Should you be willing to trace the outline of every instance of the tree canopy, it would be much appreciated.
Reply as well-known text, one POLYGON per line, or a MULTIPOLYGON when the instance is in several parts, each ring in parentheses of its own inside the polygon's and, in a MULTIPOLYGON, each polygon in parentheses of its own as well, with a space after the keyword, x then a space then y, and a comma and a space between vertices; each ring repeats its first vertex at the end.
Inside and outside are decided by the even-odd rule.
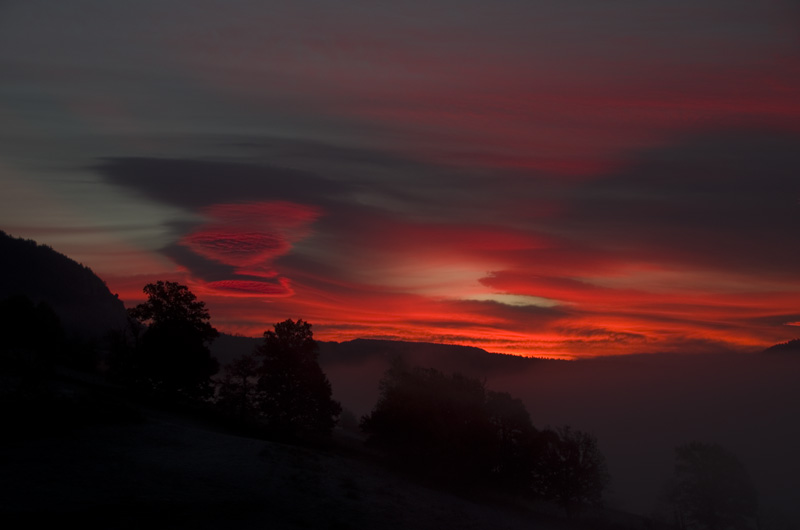
POLYGON ((263 360, 259 369, 257 408, 275 438, 290 440, 301 440, 328 435, 335 425, 341 410, 340 404, 332 399, 331 384, 318 364, 318 348, 313 336, 310 324, 302 320, 288 320, 274 324, 274 330, 265 331, 263 344, 254 353, 263 360))
POLYGON ((488 390, 480 380, 457 374, 448 375, 431 368, 408 368, 398 360, 387 372, 380 383, 380 395, 373 412, 362 418, 361 429, 369 435, 368 442, 384 450, 401 466, 461 487, 472 485, 526 493, 557 502, 569 512, 584 504, 598 503, 608 479, 604 459, 592 435, 569 429, 536 431, 523 403, 507 393, 488 390))
POLYGON ((535 453, 537 457, 533 463, 533 480, 534 490, 537 496, 554 501, 563 507, 568 514, 582 505, 599 505, 602 500, 602 493, 610 478, 608 473, 604 456, 599 450, 596 438, 588 433, 567 426, 559 429, 547 429, 539 433, 535 453))
POLYGON ((224 376, 218 387, 217 404, 228 414, 240 420, 247 420, 257 415, 256 403, 258 399, 257 381, 260 368, 259 363, 254 355, 245 355, 235 359, 224 367, 224 376))
POLYGON ((689 530, 742 530, 755 528, 758 505, 756 489, 746 469, 738 458, 718 444, 692 442, 675 448, 676 459, 674 476, 669 488, 669 498, 673 505, 678 527, 689 530))
POLYGON ((479 482, 488 479, 492 466, 494 437, 490 420, 486 412, 486 391, 481 381, 456 374, 449 376, 434 369, 418 368, 409 369, 397 362, 386 374, 380 384, 380 397, 373 411, 362 419, 361 428, 369 437, 369 442, 390 452, 397 463, 406 468, 414 469, 437 478, 451 480, 463 484, 469 481, 479 482))
POLYGON ((207 397, 212 392, 210 377, 218 371, 219 365, 210 353, 209 344, 220 334, 209 322, 210 316, 204 304, 186 286, 173 282, 160 281, 146 285, 142 290, 148 297, 147 301, 129 310, 129 315, 140 323, 147 326, 136 347, 135 369, 140 382, 154 390, 172 394, 181 393, 191 397, 207 397))
POLYGON ((220 335, 218 331, 211 326, 209 313, 203 301, 198 301, 196 297, 187 287, 176 282, 158 281, 144 286, 143 291, 148 297, 147 301, 128 310, 130 316, 140 322, 154 328, 172 325, 178 325, 193 332, 203 343, 209 344, 220 335))

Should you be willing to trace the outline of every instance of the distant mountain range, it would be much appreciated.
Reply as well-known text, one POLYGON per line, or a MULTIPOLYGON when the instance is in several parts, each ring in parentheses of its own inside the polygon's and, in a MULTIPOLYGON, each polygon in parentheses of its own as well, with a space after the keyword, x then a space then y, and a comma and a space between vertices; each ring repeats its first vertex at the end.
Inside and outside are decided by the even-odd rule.
POLYGON ((39 245, 35 241, 15 238, 0 230, 0 299, 19 294, 26 295, 36 303, 45 301, 59 317, 68 336, 87 338, 100 338, 113 329, 121 329, 126 325, 127 319, 123 302, 110 292, 107 286, 91 269, 44 245, 39 245))
MULTIPOLYGON (((355 365, 376 361, 387 367, 396 359, 401 359, 410 366, 420 366, 434 368, 448 373, 456 372, 475 377, 483 377, 487 375, 509 372, 525 369, 535 364, 550 362, 542 359, 492 353, 476 347, 418 342, 363 339, 340 342, 319 341, 319 360, 322 368, 344 365, 355 365)), ((262 344, 263 339, 222 334, 212 345, 212 353, 223 366, 236 358, 253 352, 256 347, 262 344)))

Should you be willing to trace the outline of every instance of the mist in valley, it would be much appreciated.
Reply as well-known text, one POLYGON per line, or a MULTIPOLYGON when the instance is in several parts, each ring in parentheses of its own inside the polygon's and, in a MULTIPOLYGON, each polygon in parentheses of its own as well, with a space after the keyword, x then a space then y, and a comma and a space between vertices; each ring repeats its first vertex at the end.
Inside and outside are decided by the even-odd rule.
POLYGON ((358 418, 370 411, 378 398, 378 382, 394 358, 401 356, 407 364, 432 367, 483 379, 488 389, 507 392, 524 402, 537 428, 566 425, 595 434, 607 461, 612 480, 606 498, 610 506, 646 515, 667 516, 669 511, 663 491, 674 469, 676 446, 693 441, 719 444, 737 456, 749 471, 758 489, 760 509, 765 518, 799 520, 800 493, 796 486, 800 471, 800 460, 795 452, 800 445, 800 425, 796 420, 796 404, 800 402, 800 358, 789 355, 751 354, 653 354, 574 361, 531 360, 482 364, 466 361, 459 364, 457 355, 435 355, 436 351, 381 351, 379 346, 374 354, 337 358, 336 349, 324 344, 320 361, 333 386, 334 398, 358 418))

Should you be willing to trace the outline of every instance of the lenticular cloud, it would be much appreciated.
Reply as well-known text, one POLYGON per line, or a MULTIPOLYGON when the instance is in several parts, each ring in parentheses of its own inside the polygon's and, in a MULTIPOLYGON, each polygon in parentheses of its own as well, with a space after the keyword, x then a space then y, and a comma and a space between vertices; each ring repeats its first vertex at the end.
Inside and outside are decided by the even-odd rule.
POLYGON ((212 290, 233 292, 242 295, 269 296, 285 296, 291 293, 288 278, 278 276, 278 272, 271 269, 271 262, 278 257, 291 252, 292 244, 310 235, 310 226, 320 215, 319 210, 310 206, 280 201, 266 202, 218 204, 204 209, 203 213, 209 221, 182 238, 180 244, 201 257, 235 267, 235 277, 209 283, 207 287, 212 290))
POLYGON ((278 297, 289 296, 294 294, 289 285, 288 279, 284 278, 279 278, 274 282, 255 280, 227 280, 210 282, 205 285, 206 289, 219 294, 234 296, 261 296, 278 297))
POLYGON ((291 246, 286 239, 275 233, 216 230, 211 229, 193 233, 183 239, 183 244, 196 253, 210 259, 230 265, 241 267, 262 263, 270 260, 289 251, 291 246))

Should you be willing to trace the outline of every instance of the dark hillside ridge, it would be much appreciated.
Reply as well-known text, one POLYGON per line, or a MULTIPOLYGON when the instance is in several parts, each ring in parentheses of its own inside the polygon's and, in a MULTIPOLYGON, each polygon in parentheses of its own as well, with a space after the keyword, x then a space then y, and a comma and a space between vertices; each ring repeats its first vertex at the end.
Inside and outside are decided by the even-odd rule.
POLYGON ((795 339, 787 342, 774 345, 764 350, 763 353, 768 354, 783 354, 796 355, 800 357, 800 339, 795 339))
POLYGON ((446 372, 458 372, 467 375, 484 375, 508 371, 512 372, 544 361, 540 359, 511 355, 492 353, 477 347, 433 343, 367 339, 357 339, 341 343, 329 342, 320 343, 320 359, 322 363, 357 363, 376 358, 391 362, 399 357, 407 364, 434 368, 446 372))
POLYGON ((35 241, 12 237, 0 230, 0 299, 19 294, 27 296, 36 303, 46 302, 57 314, 68 336, 89 339, 101 338, 110 331, 123 329, 127 323, 127 317, 123 302, 115 295, 111 293, 105 283, 89 268, 44 245, 39 245, 35 241))
MULTIPOLYGON (((541 359, 492 353, 476 347, 432 343, 366 339, 357 339, 343 342, 332 342, 318 341, 320 355, 319 359, 321 366, 346 365, 354 365, 377 360, 388 367, 398 357, 408 364, 434 368, 446 372, 456 372, 474 376, 483 376, 494 373, 512 372, 523 369, 537 363, 548 362, 541 359)), ((224 365, 236 358, 250 353, 263 342, 263 338, 255 338, 229 335, 223 333, 212 345, 212 354, 224 365)))

